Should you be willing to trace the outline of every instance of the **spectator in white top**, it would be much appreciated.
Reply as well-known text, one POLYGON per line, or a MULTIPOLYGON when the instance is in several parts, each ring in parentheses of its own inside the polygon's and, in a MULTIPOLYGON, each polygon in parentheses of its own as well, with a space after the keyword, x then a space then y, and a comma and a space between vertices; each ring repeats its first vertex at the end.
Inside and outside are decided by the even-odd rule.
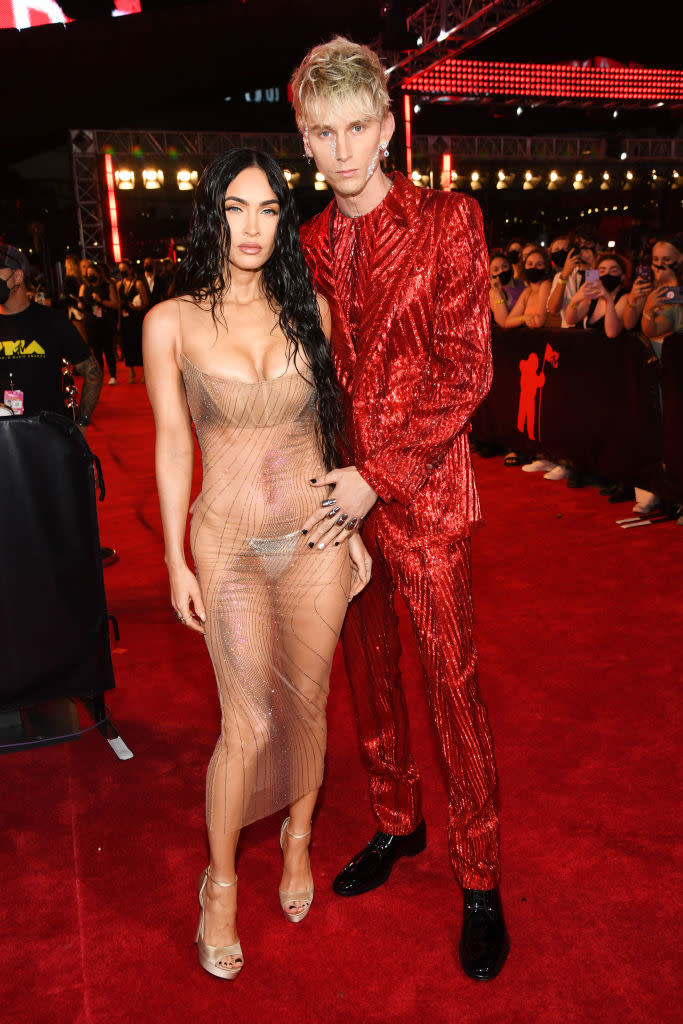
POLYGON ((571 242, 571 246, 562 269, 556 274, 552 284, 548 301, 548 313, 553 316, 561 314, 561 327, 567 327, 565 313, 567 306, 583 283, 583 276, 586 268, 595 266, 597 243, 589 230, 580 230, 575 232, 571 242))

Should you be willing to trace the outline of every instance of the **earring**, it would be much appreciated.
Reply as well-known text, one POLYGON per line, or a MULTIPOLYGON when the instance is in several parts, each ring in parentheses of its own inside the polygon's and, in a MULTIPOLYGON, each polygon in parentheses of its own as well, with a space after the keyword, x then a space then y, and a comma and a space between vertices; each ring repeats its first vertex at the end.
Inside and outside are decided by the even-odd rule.
POLYGON ((380 142, 379 147, 381 151, 383 148, 383 155, 386 159, 387 158, 389 157, 388 143, 382 142, 380 142))

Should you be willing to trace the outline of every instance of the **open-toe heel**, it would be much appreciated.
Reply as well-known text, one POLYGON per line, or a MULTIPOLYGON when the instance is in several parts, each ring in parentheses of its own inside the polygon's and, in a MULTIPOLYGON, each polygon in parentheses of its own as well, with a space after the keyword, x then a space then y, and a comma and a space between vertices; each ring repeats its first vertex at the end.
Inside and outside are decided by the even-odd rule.
POLYGON ((243 959, 241 947, 239 940, 231 945, 221 947, 208 945, 204 940, 204 923, 205 919, 204 904, 204 895, 209 879, 214 884, 224 888, 231 888, 237 884, 237 875, 233 882, 228 883, 219 881, 210 875, 210 869, 208 866, 200 876, 199 887, 200 918, 195 940, 198 950, 199 963, 207 972, 217 977, 233 981, 239 974, 243 966, 243 959), (226 961, 232 961, 235 966, 229 967, 221 965, 226 961))
MULTIPOLYGON (((286 892, 280 889, 279 894, 280 904, 286 918, 293 923, 298 923, 306 917, 310 909, 314 895, 314 889, 312 885, 309 889, 293 892, 286 892), (303 909, 291 914, 287 908, 293 904, 304 904, 303 909)), ((302 834, 295 834, 290 832, 287 827, 290 821, 288 816, 282 824, 280 835, 280 845, 284 854, 284 839, 285 831, 291 839, 301 839, 309 837, 312 830, 302 834)))

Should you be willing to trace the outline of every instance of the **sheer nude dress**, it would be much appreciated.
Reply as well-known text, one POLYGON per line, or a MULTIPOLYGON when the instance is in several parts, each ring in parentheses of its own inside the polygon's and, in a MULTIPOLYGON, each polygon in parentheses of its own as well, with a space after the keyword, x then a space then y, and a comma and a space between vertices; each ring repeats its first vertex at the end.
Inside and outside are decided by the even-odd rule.
POLYGON ((331 664, 348 602, 350 574, 347 544, 311 551, 300 527, 327 494, 310 486, 309 479, 325 473, 316 436, 312 385, 290 365, 282 377, 252 383, 203 373, 183 355, 183 379, 202 454, 203 478, 201 493, 192 507, 191 548, 206 609, 206 641, 215 672, 222 711, 221 733, 207 771, 206 802, 208 828, 226 833, 270 814, 321 786, 326 743, 326 705, 331 664))

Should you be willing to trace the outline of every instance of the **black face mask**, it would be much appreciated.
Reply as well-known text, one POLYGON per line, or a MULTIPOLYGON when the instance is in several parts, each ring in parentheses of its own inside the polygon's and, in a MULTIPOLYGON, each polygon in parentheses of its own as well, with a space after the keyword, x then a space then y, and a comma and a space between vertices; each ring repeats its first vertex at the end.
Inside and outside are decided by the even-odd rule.
POLYGON ((546 277, 545 269, 538 267, 525 268, 525 276, 530 283, 537 283, 541 281, 546 277))
POLYGON ((513 272, 511 268, 506 269, 508 270, 504 270, 499 273, 497 278, 500 283, 504 286, 510 283, 513 276, 513 272))
POLYGON ((617 288, 621 284, 622 276, 615 273, 613 274, 605 274, 600 277, 600 282, 607 291, 611 292, 617 288))
POLYGON ((145 274, 151 275, 153 272, 153 267, 150 265, 145 265, 144 270, 145 274))
POLYGON ((91 285, 95 285, 99 282, 98 281, 97 277, 93 276, 88 276, 88 281, 91 285))
POLYGON ((510 250, 507 254, 507 259, 511 264, 516 265, 519 261, 520 255, 520 251, 516 250, 510 250))
POLYGON ((10 296, 10 288, 6 280, 0 278, 0 305, 4 305, 8 300, 10 296))
POLYGON ((568 255, 568 250, 564 249, 558 249, 549 254, 552 264, 559 269, 563 267, 568 255))

